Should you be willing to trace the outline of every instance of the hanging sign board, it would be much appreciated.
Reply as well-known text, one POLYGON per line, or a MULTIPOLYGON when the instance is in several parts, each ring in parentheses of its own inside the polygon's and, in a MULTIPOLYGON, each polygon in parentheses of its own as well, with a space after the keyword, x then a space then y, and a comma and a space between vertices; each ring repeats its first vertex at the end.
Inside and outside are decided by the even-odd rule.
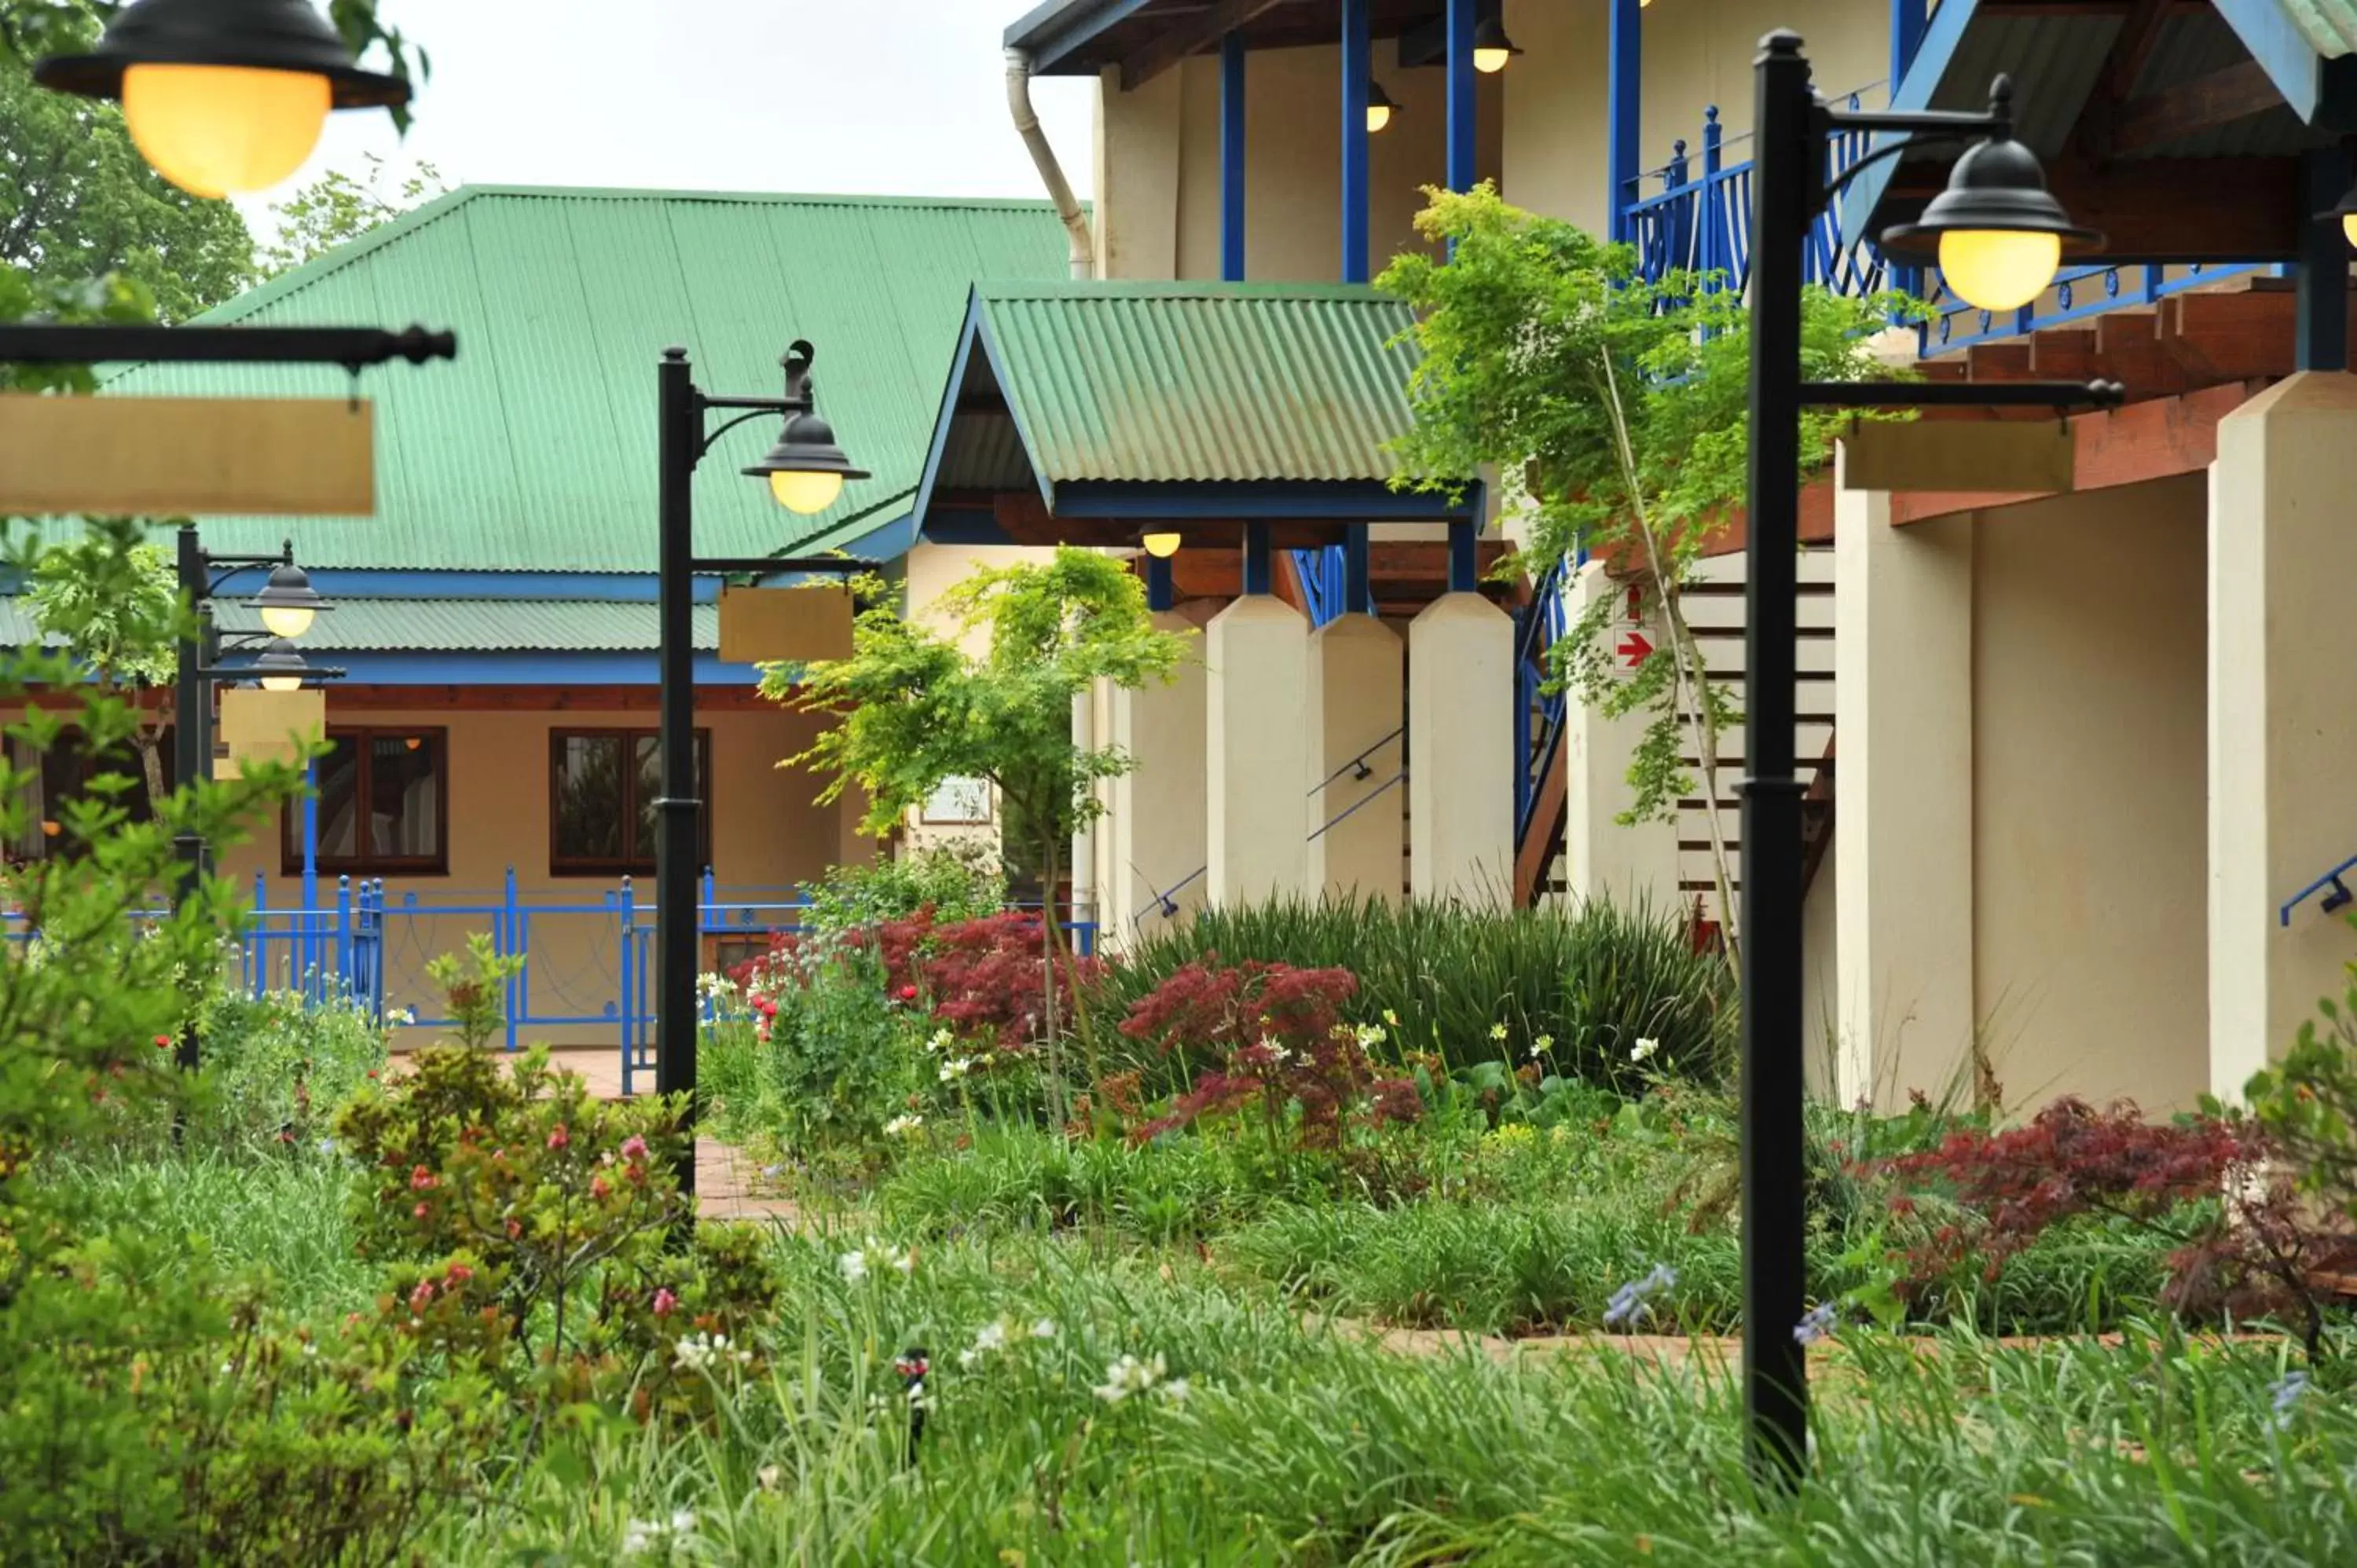
POLYGON ((1842 488, 1854 490, 1995 494, 2061 494, 2074 489, 2075 443, 2072 430, 2057 419, 2010 421, 1918 420, 1910 422, 1860 422, 1843 436, 1842 488))
POLYGON ((368 516, 375 511, 371 404, 340 400, 246 400, 59 396, 0 393, 0 511, 31 515, 61 514, 368 516))
POLYGON ((791 588, 724 587, 719 603, 719 655, 723 661, 747 663, 796 663, 846 659, 853 654, 853 601, 848 588, 829 584, 791 588))
POLYGON ((317 689, 282 693, 233 687, 220 693, 218 736, 225 757, 216 757, 215 776, 225 777, 242 773, 249 764, 266 761, 296 766, 303 760, 305 746, 317 744, 326 732, 326 693, 317 689))

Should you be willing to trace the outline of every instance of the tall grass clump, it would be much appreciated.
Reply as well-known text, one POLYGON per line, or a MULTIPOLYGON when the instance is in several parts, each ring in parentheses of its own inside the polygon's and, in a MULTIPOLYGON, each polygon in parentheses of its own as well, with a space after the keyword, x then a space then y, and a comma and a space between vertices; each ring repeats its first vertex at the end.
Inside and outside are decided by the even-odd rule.
POLYGON ((1097 1005, 1114 1018, 1186 964, 1208 959, 1348 969, 1360 983, 1348 1009, 1356 1023, 1384 1023, 1403 1049, 1436 1051, 1452 1070, 1508 1053, 1520 1064, 1545 1043, 1555 1069, 1602 1084, 1635 1086, 1638 1041, 1659 1042, 1655 1063, 1706 1080, 1721 1076, 1731 1058, 1737 1014, 1736 991, 1722 959, 1696 951, 1681 917, 1598 901, 1569 908, 1494 909, 1451 901, 1398 905, 1372 897, 1362 903, 1286 900, 1199 913, 1190 924, 1143 941, 1103 976, 1097 1005))

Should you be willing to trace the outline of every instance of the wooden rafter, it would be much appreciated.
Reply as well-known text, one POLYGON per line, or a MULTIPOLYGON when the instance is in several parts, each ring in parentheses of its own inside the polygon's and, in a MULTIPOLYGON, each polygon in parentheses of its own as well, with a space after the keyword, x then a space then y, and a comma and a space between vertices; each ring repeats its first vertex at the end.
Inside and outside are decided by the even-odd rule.
POLYGON ((2107 149, 2112 156, 2125 157, 2244 120, 2281 105, 2284 100, 2266 71, 2256 60, 2246 60, 2116 106, 2107 149))
POLYGON ((1135 91, 1158 75, 1283 4, 1287 0, 1220 0, 1204 11, 1173 22, 1121 62, 1123 91, 1135 91))

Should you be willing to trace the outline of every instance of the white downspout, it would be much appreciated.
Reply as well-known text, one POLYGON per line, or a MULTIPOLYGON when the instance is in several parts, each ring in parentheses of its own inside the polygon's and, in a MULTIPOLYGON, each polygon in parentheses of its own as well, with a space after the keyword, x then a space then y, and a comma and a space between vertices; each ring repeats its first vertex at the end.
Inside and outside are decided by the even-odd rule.
POLYGON ((1028 149, 1071 240, 1071 276, 1077 280, 1091 280, 1095 274, 1094 244, 1087 215, 1074 193, 1044 132, 1030 99, 1031 67, 1028 52, 1009 48, 1005 53, 1007 99, 1014 123, 1028 149))

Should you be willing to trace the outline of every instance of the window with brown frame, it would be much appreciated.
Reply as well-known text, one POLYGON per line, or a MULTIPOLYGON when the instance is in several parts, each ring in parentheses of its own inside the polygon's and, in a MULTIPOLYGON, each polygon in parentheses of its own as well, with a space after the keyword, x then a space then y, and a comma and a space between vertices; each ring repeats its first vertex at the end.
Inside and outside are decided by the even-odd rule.
MULTIPOLYGON (((559 729, 550 733, 550 874, 554 875, 651 875, 655 869, 655 803, 661 793, 660 748, 656 731, 636 729, 559 729)), ((701 728, 695 732, 695 787, 705 807, 700 814, 698 857, 703 865, 711 863, 710 733, 701 728)))
MULTIPOLYGON (((59 857, 80 858, 91 846, 75 840, 65 829, 72 803, 87 796, 102 795, 124 811, 132 823, 149 822, 155 814, 146 785, 144 762, 135 743, 127 739, 104 751, 92 751, 80 728, 68 726, 45 749, 12 736, 5 744, 9 762, 27 775, 18 795, 25 812, 22 832, 15 842, 0 846, 0 857, 14 864, 59 857), (110 774, 128 782, 125 788, 106 785, 93 790, 91 781, 110 774)), ((174 731, 167 725, 156 736, 164 789, 168 793, 175 786, 174 731)))
MULTIPOLYGON (((330 728, 328 737, 330 751, 317 759, 317 867, 337 875, 447 875, 448 741, 446 728, 330 728)), ((283 859, 285 875, 297 875, 302 868, 302 807, 296 802, 284 811, 283 859)))

